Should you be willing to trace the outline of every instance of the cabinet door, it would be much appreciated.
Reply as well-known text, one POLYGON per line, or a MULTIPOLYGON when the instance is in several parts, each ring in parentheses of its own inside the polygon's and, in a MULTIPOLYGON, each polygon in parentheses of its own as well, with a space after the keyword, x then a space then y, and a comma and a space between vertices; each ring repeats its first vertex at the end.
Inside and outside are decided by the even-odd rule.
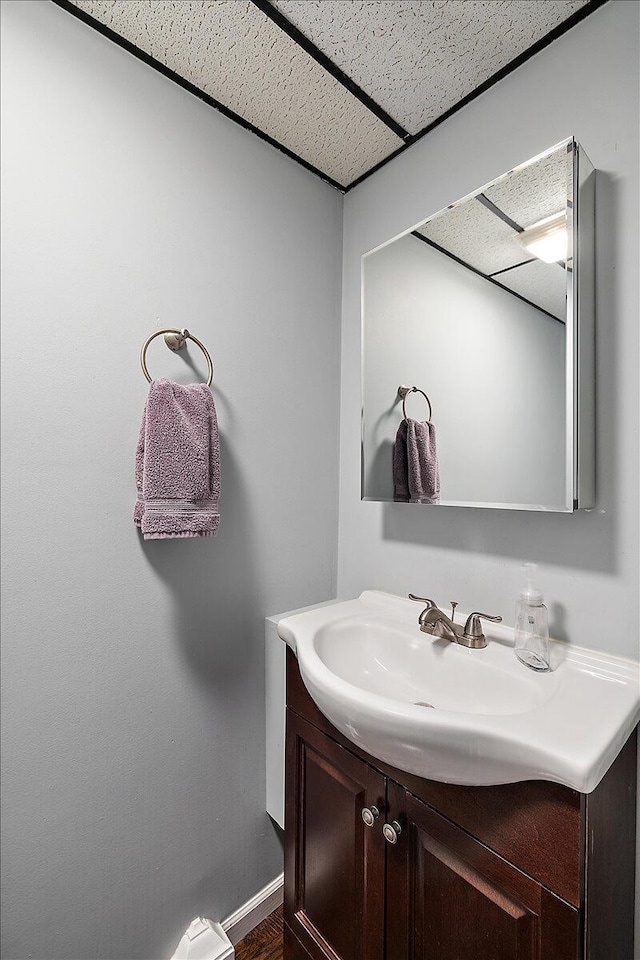
POLYGON ((285 920, 300 943, 314 960, 384 960, 384 919, 385 844, 380 830, 384 819, 386 779, 288 709, 287 714, 285 879, 285 920), (381 812, 372 827, 364 826, 362 808, 376 806, 381 812))
POLYGON ((578 912, 553 895, 491 850, 391 781, 388 787, 389 819, 397 820, 402 828, 396 844, 389 846, 387 860, 387 960, 576 960, 578 953, 578 912))

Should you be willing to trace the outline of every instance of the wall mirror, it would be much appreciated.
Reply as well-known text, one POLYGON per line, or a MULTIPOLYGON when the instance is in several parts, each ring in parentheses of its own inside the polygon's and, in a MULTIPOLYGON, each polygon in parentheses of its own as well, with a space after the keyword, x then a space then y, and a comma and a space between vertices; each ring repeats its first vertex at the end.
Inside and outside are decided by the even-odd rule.
POLYGON ((594 169, 579 144, 570 137, 366 254, 362 259, 362 498, 369 500, 565 512, 594 505, 594 169))

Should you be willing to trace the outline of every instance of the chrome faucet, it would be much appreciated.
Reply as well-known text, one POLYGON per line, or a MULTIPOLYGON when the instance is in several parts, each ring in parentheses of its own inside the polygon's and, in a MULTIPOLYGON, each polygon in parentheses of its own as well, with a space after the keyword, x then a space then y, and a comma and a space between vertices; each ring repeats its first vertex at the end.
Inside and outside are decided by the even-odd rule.
POLYGON ((432 600, 409 594, 409 599, 427 604, 417 619, 420 629, 424 633, 454 642, 469 648, 478 649, 486 647, 487 643, 480 621, 484 619, 493 622, 501 622, 503 617, 487 615, 479 612, 471 613, 463 626, 454 622, 456 602, 452 602, 451 617, 447 616, 432 600))

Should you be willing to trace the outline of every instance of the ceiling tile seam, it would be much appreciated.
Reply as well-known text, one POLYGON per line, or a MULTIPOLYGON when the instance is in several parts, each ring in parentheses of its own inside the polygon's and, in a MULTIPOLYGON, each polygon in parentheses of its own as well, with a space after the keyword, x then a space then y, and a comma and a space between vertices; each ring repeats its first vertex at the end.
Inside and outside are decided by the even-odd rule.
POLYGON ((504 268, 487 275, 494 278, 498 276, 511 271, 520 267, 536 262, 537 258, 533 257, 528 259, 504 268))
POLYGON ((250 122, 162 63, 113 30, 108 26, 90 15, 82 8, 76 6, 67 0, 50 0, 56 5, 105 37, 173 82, 249 132, 257 136, 341 193, 345 193, 348 188, 341 184, 250 122))
POLYGON ((590 2, 559 24, 450 108, 416 134, 412 135, 392 153, 345 187, 345 193, 348 193, 425 136, 442 123, 493 86, 587 17, 606 4, 610 0, 590 0, 590 2))
POLYGON ((485 193, 480 193, 476 199, 488 210, 504 222, 508 226, 517 233, 523 233, 524 229, 522 226, 510 217, 494 203, 483 194, 485 193))
POLYGON ((406 142, 410 140, 412 135, 405 129, 330 58, 325 54, 272 4, 270 0, 249 0, 255 6, 284 32, 335 79, 343 86, 398 137, 406 142))

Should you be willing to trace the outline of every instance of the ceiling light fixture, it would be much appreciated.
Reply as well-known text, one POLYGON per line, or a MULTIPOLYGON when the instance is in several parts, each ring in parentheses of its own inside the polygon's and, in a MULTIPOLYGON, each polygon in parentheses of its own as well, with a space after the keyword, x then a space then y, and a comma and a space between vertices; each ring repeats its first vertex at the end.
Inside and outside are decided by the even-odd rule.
POLYGON ((518 234, 518 239, 528 252, 545 262, 550 263, 567 260, 567 222, 566 213, 563 211, 535 223, 518 234))

